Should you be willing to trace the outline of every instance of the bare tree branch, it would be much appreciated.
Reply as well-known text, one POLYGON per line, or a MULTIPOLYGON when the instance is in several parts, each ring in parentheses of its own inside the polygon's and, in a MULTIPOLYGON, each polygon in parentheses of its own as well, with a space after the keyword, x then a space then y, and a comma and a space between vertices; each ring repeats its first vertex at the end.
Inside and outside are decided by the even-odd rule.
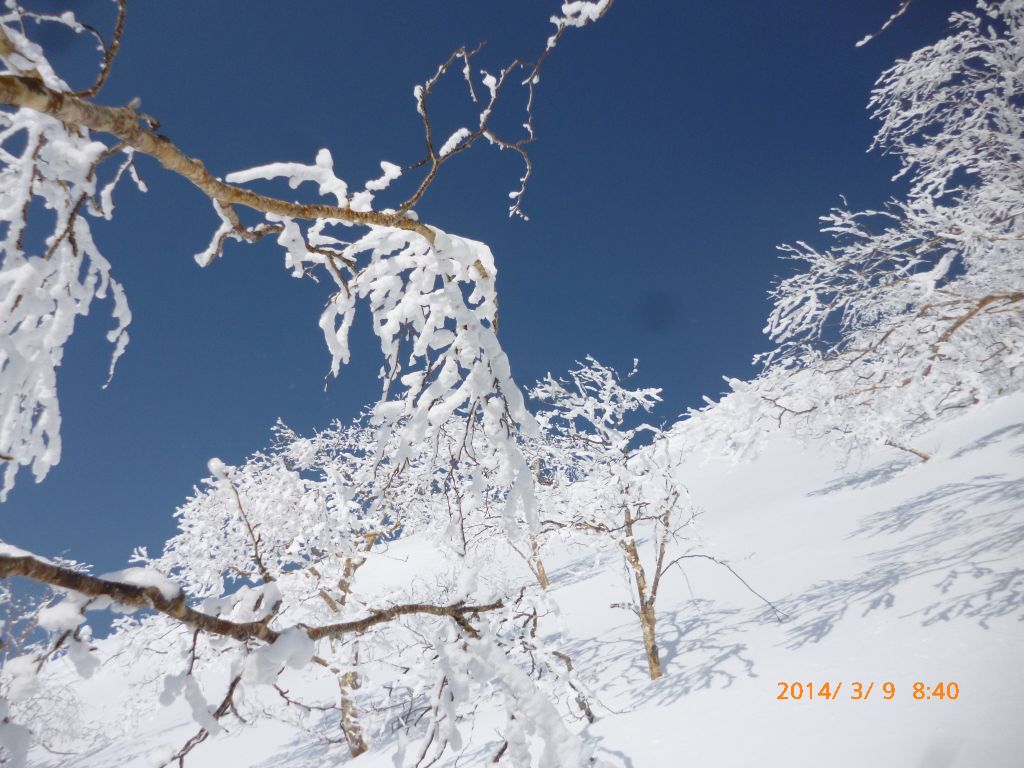
POLYGON ((899 18, 906 12, 911 4, 912 0, 902 0, 898 9, 892 13, 889 17, 877 31, 866 36, 855 44, 858 48, 870 42, 884 32, 899 18))
POLYGON ((767 605, 774 613, 778 622, 782 623, 789 618, 787 614, 780 609, 756 590, 725 561, 707 554, 695 553, 680 556, 668 563, 665 567, 666 571, 674 565, 678 565, 681 569, 681 561, 687 559, 705 559, 715 563, 725 568, 751 592, 767 605))
POLYGON ((127 0, 116 0, 118 7, 118 15, 112 35, 111 43, 107 45, 100 39, 104 52, 104 58, 100 71, 94 84, 87 89, 74 94, 80 97, 91 97, 96 95, 104 85, 109 75, 113 62, 119 51, 124 29, 127 5, 127 0))

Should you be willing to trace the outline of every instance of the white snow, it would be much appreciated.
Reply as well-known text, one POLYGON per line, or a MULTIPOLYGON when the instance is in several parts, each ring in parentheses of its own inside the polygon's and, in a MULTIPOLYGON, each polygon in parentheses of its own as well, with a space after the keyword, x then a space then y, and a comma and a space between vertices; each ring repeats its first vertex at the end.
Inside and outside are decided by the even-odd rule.
POLYGON ((468 138, 472 134, 468 128, 462 127, 452 133, 442 146, 438 153, 441 158, 445 157, 458 148, 460 144, 468 138))
POLYGON ((172 600, 180 594, 180 587, 165 576, 154 569, 138 567, 133 567, 101 575, 102 579, 145 588, 154 587, 158 589, 165 599, 172 600))
POLYGON ((33 557, 48 562, 44 559, 37 556, 30 552, 6 543, 0 542, 0 556, 5 557, 12 558, 33 557))
POLYGON ((82 603, 80 599, 66 599, 54 605, 45 607, 39 611, 37 621, 40 627, 52 631, 73 630, 86 620, 82 612, 82 603))
MULTIPOLYGON (((615 554, 565 546, 545 558, 559 614, 541 628, 571 655, 598 719, 593 725, 570 724, 605 767, 660 768, 673 765, 858 768, 865 765, 1009 768, 1018 765, 1024 742, 1018 720, 1024 708, 1023 622, 1024 610, 1024 396, 1015 394, 930 429, 924 439, 936 457, 924 464, 896 451, 869 452, 860 464, 837 470, 826 446, 805 447, 781 435, 771 440, 757 459, 737 465, 690 456, 679 472, 703 512, 695 528, 700 550, 727 561, 747 582, 789 616, 779 624, 761 600, 722 567, 707 560, 687 560, 677 577, 666 577, 658 603, 658 633, 665 677, 648 681, 638 623, 631 612, 609 607, 628 598, 615 554), (836 700, 778 700, 779 682, 842 685, 836 700), (957 683, 957 700, 914 700, 913 684, 957 683), (857 682, 874 688, 865 701, 851 698, 857 682), (892 701, 881 696, 884 682, 896 685, 892 701)), ((187 758, 189 768, 265 766, 306 768, 342 761, 343 751, 283 722, 260 722, 250 729, 227 721, 228 730, 198 746, 187 758)), ((101 747, 75 758, 33 752, 31 765, 88 768, 147 766, 168 745, 177 748, 196 731, 190 706, 181 701, 141 718, 136 728, 107 723, 101 747)), ((411 537, 391 544, 389 565, 359 573, 363 588, 419 578, 435 559, 429 540, 411 537)), ((458 765, 489 765, 510 723, 483 717, 458 727, 468 755, 458 765)), ((99 706, 128 696, 132 683, 113 665, 82 685, 84 697, 99 706)), ((309 658, 310 646, 298 630, 251 658, 276 669, 309 658)), ((376 747, 350 764, 359 768, 390 768, 396 743, 383 733, 369 735, 376 747)), ((204 690, 223 691, 224 678, 197 681, 204 690)), ((325 717, 323 736, 338 737, 336 721, 325 717)), ((503 575, 515 579, 523 564, 511 559, 503 575)), ((302 676, 289 678, 289 691, 302 694, 302 676)), ((455 765, 450 755, 438 765, 455 765)))
POLYGON ((382 175, 378 178, 367 182, 365 186, 366 190, 377 192, 386 189, 390 183, 400 177, 402 173, 402 168, 396 164, 385 161, 381 161, 380 165, 382 170, 382 175))
POLYGON ((283 666, 299 669, 309 662, 314 654, 313 643, 302 629, 297 627, 286 630, 273 644, 262 647, 247 658, 243 675, 243 681, 253 683, 272 683, 283 666))

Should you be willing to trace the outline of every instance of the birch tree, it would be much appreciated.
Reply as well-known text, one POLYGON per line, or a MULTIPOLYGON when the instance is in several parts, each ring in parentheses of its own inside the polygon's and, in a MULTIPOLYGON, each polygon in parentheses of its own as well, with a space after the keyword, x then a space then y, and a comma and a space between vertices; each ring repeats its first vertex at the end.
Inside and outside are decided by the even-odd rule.
POLYGON ((879 125, 872 148, 899 161, 897 194, 883 207, 858 211, 843 204, 824 216, 822 231, 833 243, 825 250, 803 241, 781 247, 784 256, 798 268, 770 291, 774 305, 765 328, 773 347, 755 359, 764 369, 752 382, 730 380, 731 394, 692 421, 694 439, 740 455, 770 429, 782 424, 807 437, 825 437, 850 449, 882 443, 927 460, 930 454, 913 442, 931 420, 1020 389, 1024 380, 1024 118, 1024 4, 1019 0, 979 2, 976 11, 952 14, 950 35, 897 62, 879 77, 868 105, 879 125))
MULTIPOLYGON (((381 394, 366 425, 304 455, 302 441, 289 435, 288 450, 259 455, 241 468, 211 460, 209 480, 180 511, 181 530, 157 559, 139 551, 134 566, 102 576, 0 543, 0 579, 22 576, 65 595, 48 613, 45 638, 5 665, 0 704, 0 745, 12 766, 22 765, 37 731, 17 715, 36 694, 49 663, 62 663, 88 676, 106 649, 133 663, 155 663, 161 686, 156 699, 187 701, 199 731, 165 756, 164 764, 178 763, 233 718, 242 724, 269 704, 302 719, 326 705, 294 700, 284 682, 290 674, 328 674, 336 687, 334 704, 347 748, 355 756, 368 746, 367 721, 399 731, 395 764, 427 765, 464 744, 460 729, 484 699, 507 713, 498 758, 515 765, 573 766, 587 763, 589 749, 566 727, 553 673, 536 641, 536 610, 526 592, 496 593, 479 586, 463 551, 428 579, 416 579, 384 593, 356 594, 356 574, 393 533, 427 519, 407 506, 389 506, 404 485, 388 482, 417 466, 431 477, 432 451, 455 420, 482 436, 472 452, 463 444, 445 458, 471 481, 501 489, 503 527, 513 538, 538 527, 530 492, 534 479, 517 436, 537 431, 497 337, 496 263, 486 244, 421 221, 415 210, 447 163, 482 144, 518 154, 524 173, 511 195, 510 215, 521 215, 532 168, 528 148, 536 137, 532 107, 543 65, 567 32, 602 18, 612 1, 567 2, 551 20, 554 29, 536 56, 485 69, 480 48, 459 47, 413 92, 424 152, 403 165, 384 159, 379 177, 354 185, 339 177, 327 147, 309 162, 281 162, 230 172, 185 153, 135 101, 123 107, 102 104, 102 92, 126 30, 127 0, 117 0, 118 18, 106 37, 71 13, 42 17, 9 0, 0 16, 0 254, 0 458, 5 496, 23 466, 41 481, 61 455, 57 369, 78 317, 109 297, 113 315, 111 371, 128 344, 129 300, 92 236, 91 222, 115 217, 114 195, 123 181, 145 190, 135 164, 143 155, 188 181, 211 202, 213 230, 208 247, 194 257, 201 268, 226 255, 227 244, 276 240, 293 275, 319 274, 337 289, 319 317, 334 376, 350 359, 349 336, 358 306, 368 313, 382 353, 381 394), (62 25, 99 43, 100 59, 95 80, 81 91, 72 88, 30 36, 32 20, 62 25), (431 95, 444 78, 461 78, 476 119, 447 137, 435 135, 431 95), (493 124, 494 109, 508 90, 526 92, 521 135, 504 135, 493 124), (110 608, 137 616, 117 621, 115 634, 102 649, 91 642, 85 612, 110 608), (259 194, 250 184, 269 178, 317 192, 308 203, 259 194), (391 698, 360 711, 357 691, 376 663, 391 698), (203 690, 199 670, 221 668, 227 682, 219 691, 203 690), (398 178, 412 180, 412 192, 401 199, 390 191, 398 178)), ((436 510, 420 496, 423 516, 436 510)))
POLYGON ((562 380, 549 375, 531 390, 531 396, 545 405, 538 415, 544 430, 567 443, 560 466, 549 466, 547 471, 562 475, 560 484, 553 480, 542 493, 545 522, 549 529, 577 532, 606 539, 619 549, 632 594, 627 606, 638 616, 650 678, 657 679, 663 672, 657 642, 656 602, 663 577, 674 563, 672 551, 693 518, 686 489, 677 478, 680 457, 672 453, 661 430, 644 422, 631 427, 627 423, 634 412, 649 412, 660 399, 660 389, 628 389, 613 370, 590 358, 562 380))

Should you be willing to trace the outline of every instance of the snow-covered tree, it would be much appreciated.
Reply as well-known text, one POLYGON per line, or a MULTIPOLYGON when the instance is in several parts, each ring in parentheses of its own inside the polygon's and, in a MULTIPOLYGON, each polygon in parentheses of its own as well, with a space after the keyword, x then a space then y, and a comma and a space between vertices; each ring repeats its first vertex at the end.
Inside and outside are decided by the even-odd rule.
MULTIPOLYGON (((90 221, 114 217, 113 193, 125 178, 144 190, 134 162, 146 154, 209 198, 217 224, 199 266, 224 256, 227 241, 277 240, 293 275, 322 274, 336 289, 319 319, 335 375, 350 360, 349 334, 361 305, 381 345, 381 395, 362 420, 302 437, 280 424, 273 445, 236 467, 211 459, 209 475, 177 512, 179 530, 157 557, 139 550, 130 568, 104 575, 0 543, 0 579, 23 577, 51 590, 44 605, 18 614, 34 634, 5 659, 0 676, 0 752, 10 765, 23 766, 30 745, 53 746, 46 728, 77 709, 75 699, 49 695, 104 663, 125 675, 145 669, 123 704, 125 723, 157 703, 188 707, 195 734, 153 756, 156 765, 173 765, 225 729, 282 719, 352 757, 389 741, 396 766, 427 766, 463 749, 478 718, 498 725, 486 759, 513 765, 570 768, 589 764, 592 749, 567 721, 594 717, 570 658, 545 629, 550 600, 543 548, 553 536, 584 537, 619 553, 630 598, 619 604, 637 614, 650 678, 661 677, 656 600, 669 569, 691 557, 727 564, 692 548, 686 531, 695 516, 678 469, 689 443, 637 419, 659 400, 659 389, 631 389, 610 369, 590 359, 562 380, 549 376, 531 392, 544 407, 536 419, 528 410, 497 337, 496 264, 487 245, 420 221, 415 209, 446 164, 479 143, 517 153, 525 166, 509 212, 519 216, 532 165, 526 149, 535 136, 532 108, 542 66, 567 30, 601 19, 612 0, 566 2, 541 53, 493 71, 480 70, 480 49, 459 48, 413 93, 426 151, 404 166, 384 160, 379 177, 354 186, 336 175, 333 153, 323 148, 310 163, 283 162, 217 175, 177 146, 136 103, 112 108, 98 101, 124 31, 125 0, 110 40, 102 39, 99 75, 85 90, 73 91, 25 30, 30 13, 8 0, 0 17, 0 391, 0 495, 9 491, 22 467, 41 480, 61 456, 56 372, 75 323, 99 299, 112 298, 114 361, 124 352, 131 316, 125 295, 91 236, 90 221), (475 115, 469 126, 435 137, 431 96, 445 77, 462 78, 475 115), (499 98, 514 86, 525 88, 524 134, 506 137, 491 123, 499 98), (317 200, 300 203, 264 195, 251 186, 266 179, 317 190, 317 200), (123 615, 103 642, 93 642, 86 614, 109 609, 123 615)), ((801 242, 785 250, 807 268, 777 285, 767 331, 774 343, 760 375, 690 421, 692 440, 741 454, 769 429, 787 421, 806 436, 839 435, 851 445, 881 442, 926 456, 913 442, 924 421, 1020 387, 1024 149, 1021 106, 1024 54, 1024 0, 1003 0, 954 17, 954 34, 883 73, 871 102, 881 126, 875 146, 898 157, 906 192, 879 211, 834 210, 824 221, 836 244, 824 252, 801 242)), ((84 35, 97 33, 68 13, 46 18, 84 35)))
POLYGON ((210 476, 177 513, 179 529, 158 558, 138 551, 132 568, 101 576, 0 544, 0 577, 19 574, 56 588, 63 597, 50 607, 44 626, 50 632, 16 659, 0 682, 11 701, 8 753, 16 758, 29 733, 39 744, 41 724, 57 721, 59 703, 46 695, 74 674, 87 675, 101 663, 122 670, 147 669, 147 680, 136 685, 122 717, 127 724, 159 703, 186 702, 197 724, 194 736, 158 754, 160 765, 178 763, 213 735, 273 719, 284 721, 356 757, 377 741, 395 741, 397 765, 424 765, 463 747, 462 729, 483 713, 506 722, 493 751, 512 765, 583 765, 590 751, 565 723, 566 718, 594 718, 568 655, 544 641, 538 622, 551 610, 539 588, 523 584, 501 560, 510 492, 499 485, 479 486, 479 477, 461 467, 486 440, 473 435, 474 420, 451 420, 434 449, 397 459, 397 433, 382 455, 377 429, 363 420, 303 437, 279 424, 273 446, 235 467, 211 459, 210 476), (144 614, 119 620, 115 633, 101 644, 91 644, 85 612, 105 608, 144 614), (406 563, 391 550, 418 537, 431 543, 406 563), (452 446, 469 445, 464 458, 452 446))
POLYGON ((638 616, 651 680, 663 675, 657 643, 656 599, 663 578, 673 564, 680 540, 694 516, 687 492, 677 477, 680 458, 670 450, 663 431, 649 424, 627 425, 634 412, 648 412, 660 399, 658 389, 629 389, 612 369, 590 358, 562 380, 549 375, 532 389, 531 396, 545 405, 538 415, 543 430, 565 444, 557 463, 538 466, 539 472, 548 474, 539 491, 545 524, 550 530, 600 536, 619 549, 632 594, 627 606, 638 616))
POLYGON ((806 436, 828 436, 852 447, 882 443, 929 457, 912 443, 920 430, 933 418, 1019 389, 1024 381, 1024 115, 1024 4, 1018 0, 979 3, 977 11, 952 15, 952 34, 898 62, 879 77, 869 105, 880 125, 872 148, 899 159, 902 192, 880 210, 833 209, 822 221, 834 244, 824 251, 802 241, 781 249, 803 269, 779 282, 771 294, 774 304, 765 331, 776 345, 760 358, 764 371, 752 382, 732 382, 734 392, 694 423, 701 440, 711 435, 725 450, 741 451, 773 425, 785 422, 806 436))
POLYGON ((5 698, 0 701, 0 746, 14 766, 22 763, 28 738, 39 735, 16 715, 48 664, 65 664, 87 676, 107 650, 105 661, 152 664, 162 701, 187 700, 200 731, 163 762, 178 761, 222 727, 221 719, 273 711, 307 719, 312 712, 337 709, 346 747, 357 755, 382 728, 397 734, 396 764, 425 765, 462 746, 461 723, 487 701, 506 713, 500 755, 515 765, 571 766, 586 763, 588 750, 564 725, 558 680, 575 700, 571 663, 539 647, 536 601, 529 591, 482 575, 465 536, 467 516, 494 507, 500 525, 483 524, 481 537, 502 531, 517 542, 538 530, 531 472, 520 438, 537 430, 496 336, 495 260, 485 244, 421 222, 415 210, 444 165, 480 142, 520 155, 525 169, 509 212, 519 216, 531 169, 528 147, 535 137, 532 108, 543 64, 566 32, 602 18, 612 0, 564 3, 541 53, 492 71, 480 68, 480 49, 459 48, 414 93, 426 154, 403 166, 384 160, 379 177, 354 187, 336 175, 332 153, 323 148, 312 163, 280 162, 218 176, 177 146, 137 104, 111 108, 97 101, 125 31, 126 0, 116 0, 119 14, 109 40, 68 12, 44 19, 97 39, 102 57, 94 83, 77 92, 54 69, 24 22, 41 17, 8 0, 0 17, 0 253, 0 459, 5 469, 0 494, 6 495, 24 466, 40 481, 60 458, 60 413, 55 374, 76 321, 99 299, 113 297, 113 363, 125 349, 131 316, 125 295, 91 236, 90 219, 112 219, 114 190, 127 177, 145 190, 133 163, 146 154, 209 198, 218 222, 208 248, 195 257, 201 268, 224 255, 225 243, 276 239, 295 277, 319 272, 337 287, 320 319, 334 374, 350 359, 348 337, 358 305, 366 306, 383 355, 381 395, 367 422, 303 439, 281 428, 278 446, 235 468, 212 459, 211 476, 179 512, 180 532, 157 559, 140 552, 135 567, 100 576, 0 543, 0 578, 22 576, 58 590, 65 598, 47 610, 48 640, 5 665, 5 698), (356 576, 394 537, 421 531, 439 537, 434 568, 358 590, 356 576), (475 121, 446 138, 435 136, 430 103, 434 88, 447 76, 463 78, 475 121), (527 94, 523 135, 505 136, 491 123, 499 98, 517 86, 527 94), (283 681, 291 674, 330 677, 333 704, 294 701, 283 681), (85 611, 107 609, 143 615, 120 620, 104 651, 90 645, 85 611), (301 203, 260 194, 249 185, 269 178, 315 187, 319 200, 301 203), (206 691, 198 679, 202 667, 223 673, 223 689, 206 691), (402 177, 413 189, 402 199, 391 191, 402 177))
MULTIPOLYGON (((527 696, 543 702, 577 699, 569 667, 537 639, 535 625, 521 620, 543 610, 534 595, 513 583, 505 585, 468 550, 465 528, 449 510, 452 494, 469 495, 469 488, 438 490, 447 472, 422 454, 397 464, 377 454, 376 430, 362 422, 351 425, 337 424, 306 439, 279 424, 274 447, 233 468, 212 460, 210 478, 178 512, 179 533, 168 542, 162 555, 143 564, 172 578, 202 602, 205 612, 237 621, 262 621, 269 627, 347 625, 353 630, 316 641, 313 667, 282 677, 279 670, 250 673, 255 658, 244 645, 212 642, 162 617, 149 618, 124 634, 118 654, 127 646, 176 681, 187 666, 187 681, 173 690, 202 699, 189 687, 227 667, 235 670, 217 717, 248 724, 273 717, 305 728, 327 740, 337 737, 338 726, 352 757, 395 730, 414 764, 436 758, 449 746, 458 749, 460 722, 470 707, 495 707, 504 695, 509 724, 535 727, 521 711, 527 696), (436 557, 407 571, 397 566, 391 551, 398 534, 404 539, 426 535, 436 548, 436 557), (392 613, 401 604, 393 620, 359 627, 365 618, 392 613), (301 678, 303 691, 317 691, 315 702, 288 691, 301 678), (335 712, 335 724, 317 726, 325 712, 335 712), (470 607, 469 601, 486 591, 487 603, 470 607), (364 586, 358 577, 365 567, 372 575, 364 586), (515 693, 500 693, 501 685, 514 686, 515 693), (446 621, 454 622, 454 631, 444 631, 446 621)), ((562 759, 583 754, 581 745, 558 722, 572 710, 547 702, 544 727, 562 759)), ((173 754, 182 756, 217 729, 197 716, 200 732, 173 754)))
POLYGON ((823 220, 837 243, 824 253, 804 243, 785 248, 787 255, 805 263, 805 269, 777 285, 767 331, 778 346, 766 356, 766 383, 776 391, 772 406, 782 413, 812 413, 813 430, 838 434, 847 439, 909 445, 919 427, 942 412, 996 397, 1021 386, 1024 349, 1021 303, 1024 298, 1024 114, 1019 103, 1024 94, 1024 2, 981 3, 978 12, 953 15, 954 34, 894 65, 881 76, 870 99, 874 117, 881 122, 873 147, 899 159, 908 192, 879 211, 835 210, 823 220))
POLYGON ((518 153, 525 164, 520 186, 512 195, 511 214, 522 215, 522 202, 532 169, 527 149, 536 136, 532 109, 542 67, 565 33, 601 18, 612 0, 565 3, 543 50, 532 60, 520 59, 492 72, 480 67, 478 49, 459 48, 413 93, 424 133, 425 156, 404 166, 383 160, 379 177, 355 186, 335 175, 333 153, 323 148, 311 163, 280 162, 218 176, 159 131, 157 119, 138 111, 137 103, 111 108, 96 101, 116 57, 124 27, 126 0, 117 0, 120 15, 109 43, 69 12, 44 18, 81 34, 96 34, 103 55, 97 80, 86 90, 75 91, 51 67, 43 50, 26 35, 26 21, 38 17, 9 0, 0 19, 0 104, 11 110, 0 113, 0 230, 3 234, 0 291, 0 458, 5 465, 0 494, 8 493, 20 466, 30 467, 38 481, 60 457, 60 416, 55 373, 77 316, 87 313, 95 298, 114 297, 113 363, 125 349, 131 315, 124 293, 92 239, 89 217, 108 219, 114 215, 113 192, 125 176, 139 182, 133 163, 138 154, 152 157, 167 171, 184 177, 210 199, 218 223, 208 248, 194 257, 201 267, 220 257, 228 240, 251 243, 272 236, 284 250, 286 267, 297 277, 320 272, 338 288, 320 317, 334 376, 350 356, 348 339, 358 304, 367 306, 383 357, 381 398, 374 415, 380 425, 403 426, 406 451, 414 451, 457 407, 475 407, 489 434, 498 436, 504 422, 531 424, 496 334, 495 260, 486 245, 421 222, 415 210, 444 166, 479 143, 518 153), (472 128, 462 127, 443 140, 434 134, 430 100, 439 82, 447 76, 462 77, 477 116, 472 128), (492 123, 502 94, 517 86, 527 91, 523 136, 504 136, 492 123), (271 178, 316 187, 317 202, 299 203, 262 194, 245 185, 271 178), (407 197, 379 203, 402 176, 415 185, 407 197), (258 215, 254 224, 242 221, 251 211, 258 215), (112 162, 108 183, 98 180, 112 162))

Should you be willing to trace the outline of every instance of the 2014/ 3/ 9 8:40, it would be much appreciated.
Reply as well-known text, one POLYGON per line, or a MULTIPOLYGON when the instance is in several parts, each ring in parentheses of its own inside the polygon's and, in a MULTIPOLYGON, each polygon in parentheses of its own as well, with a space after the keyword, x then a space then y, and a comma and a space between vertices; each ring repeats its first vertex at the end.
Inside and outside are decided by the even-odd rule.
MULTIPOLYGON (((781 701, 815 699, 832 701, 837 700, 843 688, 843 682, 808 683, 779 681, 777 685, 779 689, 776 699, 781 701)), ((912 688, 914 700, 956 700, 961 692, 957 682, 949 682, 939 682, 932 686, 922 682, 915 682, 912 688)), ((867 700, 875 689, 876 683, 855 681, 847 684, 847 697, 851 700, 867 700)), ((889 702, 896 697, 896 686, 892 681, 885 681, 879 685, 881 698, 889 702)))

